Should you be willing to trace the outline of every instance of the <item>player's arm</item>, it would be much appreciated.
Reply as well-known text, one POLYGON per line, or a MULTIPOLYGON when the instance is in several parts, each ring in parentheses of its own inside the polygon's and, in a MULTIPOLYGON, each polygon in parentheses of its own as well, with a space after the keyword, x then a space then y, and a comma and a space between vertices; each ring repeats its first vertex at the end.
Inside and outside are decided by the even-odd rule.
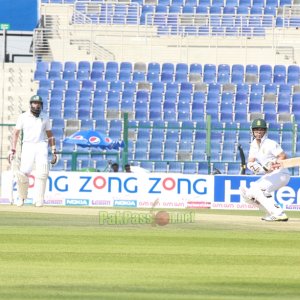
POLYGON ((8 158, 9 164, 13 160, 16 153, 16 149, 18 140, 19 139, 20 131, 20 130, 15 128, 13 132, 12 138, 11 149, 9 153, 8 158))
POLYGON ((280 161, 287 159, 287 156, 285 152, 283 151, 278 155, 277 154, 276 159, 270 166, 270 170, 275 170, 280 168, 281 166, 280 161))
POLYGON ((46 133, 48 140, 49 144, 51 148, 52 157, 51 164, 55 164, 57 161, 56 148, 55 139, 51 130, 47 130, 46 133))
POLYGON ((12 149, 16 150, 17 144, 19 138, 20 132, 20 130, 15 128, 13 132, 12 140, 11 149, 12 149))

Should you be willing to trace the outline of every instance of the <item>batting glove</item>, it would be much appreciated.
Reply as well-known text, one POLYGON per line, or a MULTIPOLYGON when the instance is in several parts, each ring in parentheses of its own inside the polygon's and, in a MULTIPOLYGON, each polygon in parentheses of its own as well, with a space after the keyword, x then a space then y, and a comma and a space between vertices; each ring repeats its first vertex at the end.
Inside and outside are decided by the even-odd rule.
POLYGON ((253 173, 257 175, 264 174, 266 173, 266 169, 265 171, 264 169, 261 165, 256 162, 248 162, 247 166, 253 173))
POLYGON ((9 164, 11 164, 11 163, 15 157, 16 151, 15 149, 11 149, 9 153, 8 158, 9 164))

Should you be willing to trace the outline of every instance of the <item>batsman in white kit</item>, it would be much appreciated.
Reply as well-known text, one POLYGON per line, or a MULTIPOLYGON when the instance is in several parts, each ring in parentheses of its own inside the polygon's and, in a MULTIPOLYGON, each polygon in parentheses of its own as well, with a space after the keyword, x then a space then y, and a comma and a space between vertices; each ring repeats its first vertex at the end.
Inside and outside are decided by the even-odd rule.
POLYGON ((251 187, 247 188, 243 186, 240 187, 240 193, 246 203, 249 203, 267 212, 267 215, 261 219, 263 220, 268 221, 288 221, 288 218, 280 206, 276 204, 271 193, 286 185, 290 179, 290 175, 288 169, 282 167, 282 162, 287 159, 285 152, 277 142, 268 138, 267 135, 267 125, 264 119, 256 119, 252 122, 251 127, 252 133, 254 138, 250 146, 247 168, 257 175, 263 175, 256 182, 252 183, 251 187))
POLYGON ((17 144, 21 130, 23 135, 20 167, 16 174, 18 195, 17 206, 22 206, 28 194, 29 181, 28 177, 32 171, 35 164, 36 175, 35 177, 33 203, 37 206, 43 206, 46 185, 49 171, 48 154, 48 144, 51 148, 52 157, 51 164, 55 164, 57 160, 55 144, 55 140, 52 133, 48 116, 42 112, 43 104, 42 97, 35 95, 30 98, 30 109, 19 116, 13 133, 11 150, 8 158, 10 164, 15 157, 17 144))

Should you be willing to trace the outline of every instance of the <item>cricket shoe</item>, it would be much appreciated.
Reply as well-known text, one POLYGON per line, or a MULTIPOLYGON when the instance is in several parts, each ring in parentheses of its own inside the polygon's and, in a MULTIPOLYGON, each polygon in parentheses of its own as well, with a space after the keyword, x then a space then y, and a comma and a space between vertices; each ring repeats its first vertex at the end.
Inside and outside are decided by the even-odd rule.
POLYGON ((16 205, 16 206, 20 207, 24 205, 24 199, 18 199, 16 205))
POLYGON ((268 215, 264 217, 262 217, 262 220, 269 222, 284 222, 288 221, 288 218, 286 214, 284 213, 282 213, 278 215, 268 215))

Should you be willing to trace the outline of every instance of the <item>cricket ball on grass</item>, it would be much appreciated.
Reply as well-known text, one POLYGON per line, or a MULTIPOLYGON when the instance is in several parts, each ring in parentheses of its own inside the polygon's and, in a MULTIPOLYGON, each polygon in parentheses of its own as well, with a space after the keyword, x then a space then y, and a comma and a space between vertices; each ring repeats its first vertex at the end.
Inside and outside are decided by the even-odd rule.
POLYGON ((160 211, 156 213, 155 218, 155 223, 160 226, 164 226, 168 224, 170 220, 170 218, 169 213, 168 213, 165 211, 160 211))

